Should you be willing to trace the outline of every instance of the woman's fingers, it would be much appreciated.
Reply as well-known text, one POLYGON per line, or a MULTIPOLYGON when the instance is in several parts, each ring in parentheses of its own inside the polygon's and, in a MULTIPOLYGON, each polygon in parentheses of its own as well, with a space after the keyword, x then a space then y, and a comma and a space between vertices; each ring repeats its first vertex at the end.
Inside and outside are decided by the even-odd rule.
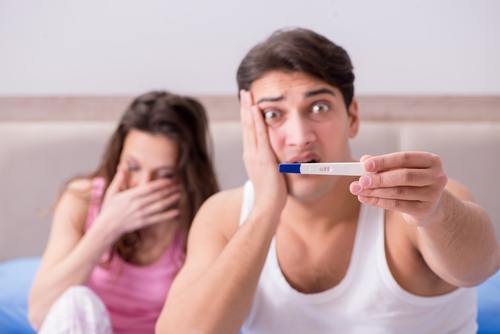
POLYGON ((142 185, 137 186, 128 190, 127 191, 127 196, 130 196, 132 198, 138 198, 146 196, 157 191, 159 191, 168 187, 175 185, 175 181, 169 179, 165 179, 157 179, 142 185))
POLYGON ((160 198, 153 201, 149 199, 148 203, 140 207, 141 213, 144 216, 149 216, 166 210, 179 202, 181 195, 180 191, 177 191, 170 193, 165 194, 160 198))
POLYGON ((156 213, 143 218, 142 221, 142 226, 140 227, 143 227, 154 224, 167 222, 174 219, 178 217, 180 213, 180 211, 178 208, 174 208, 163 212, 156 213))
POLYGON ((159 201, 170 196, 171 195, 178 193, 180 193, 180 187, 177 185, 170 185, 159 189, 144 196, 140 197, 137 198, 138 208, 141 209, 151 204, 159 201))
POLYGON ((181 197, 181 193, 177 185, 169 185, 171 186, 158 189, 144 196, 131 198, 131 201, 128 206, 128 212, 125 220, 129 222, 124 227, 126 231, 136 230, 149 225, 168 221, 177 217, 179 213, 179 209, 176 207, 181 197))
POLYGON ((112 181, 107 189, 106 196, 111 196, 116 194, 126 189, 128 180, 128 170, 124 167, 120 165, 119 165, 115 174, 112 181))

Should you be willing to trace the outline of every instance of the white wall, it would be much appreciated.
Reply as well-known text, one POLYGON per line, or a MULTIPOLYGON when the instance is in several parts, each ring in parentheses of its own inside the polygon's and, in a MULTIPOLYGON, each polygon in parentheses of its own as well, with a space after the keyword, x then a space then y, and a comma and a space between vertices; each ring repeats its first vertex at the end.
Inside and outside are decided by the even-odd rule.
POLYGON ((370 94, 500 94, 500 0, 390 0, 368 1, 338 0, 279 1, 265 0, 237 1, 181 0, 177 1, 101 0, 70 1, 0 0, 0 95, 27 94, 136 94, 152 88, 167 88, 177 92, 193 94, 235 94, 236 87, 234 77, 238 63, 249 48, 278 28, 288 26, 302 26, 314 29, 345 47, 352 56, 356 69, 358 93, 370 94))

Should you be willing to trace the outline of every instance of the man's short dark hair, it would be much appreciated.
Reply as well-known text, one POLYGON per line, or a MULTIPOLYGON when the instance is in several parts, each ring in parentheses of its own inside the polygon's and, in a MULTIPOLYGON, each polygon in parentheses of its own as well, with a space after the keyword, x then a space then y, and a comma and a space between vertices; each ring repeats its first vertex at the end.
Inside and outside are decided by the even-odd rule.
POLYGON ((354 93, 354 80, 353 67, 348 53, 342 48, 323 36, 311 30, 300 28, 277 30, 266 40, 258 44, 249 51, 240 64, 237 71, 237 81, 239 90, 243 89, 249 90, 252 83, 270 71, 277 70, 288 72, 302 72, 324 81, 340 90, 347 108, 351 105, 354 93))

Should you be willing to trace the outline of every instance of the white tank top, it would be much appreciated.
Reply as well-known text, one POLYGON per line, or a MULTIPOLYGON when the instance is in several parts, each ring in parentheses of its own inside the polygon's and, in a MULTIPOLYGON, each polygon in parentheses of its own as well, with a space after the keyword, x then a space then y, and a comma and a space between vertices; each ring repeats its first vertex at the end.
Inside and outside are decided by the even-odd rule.
MULTIPOLYGON (((277 260, 275 238, 272 242, 258 284, 251 308, 242 328, 242 334, 272 333, 277 334, 366 333, 374 334, 383 333, 411 334, 442 333, 475 333, 477 329, 476 320, 476 294, 474 288, 460 288, 445 295, 434 297, 423 297, 414 295, 401 288, 392 276, 385 257, 384 236, 384 211, 378 208, 362 205, 359 217, 351 260, 346 275, 339 284, 332 288, 319 293, 306 294, 299 292, 290 286, 281 271, 277 260)), ((249 180, 245 185, 240 221, 242 225, 253 208, 253 189, 249 180)))

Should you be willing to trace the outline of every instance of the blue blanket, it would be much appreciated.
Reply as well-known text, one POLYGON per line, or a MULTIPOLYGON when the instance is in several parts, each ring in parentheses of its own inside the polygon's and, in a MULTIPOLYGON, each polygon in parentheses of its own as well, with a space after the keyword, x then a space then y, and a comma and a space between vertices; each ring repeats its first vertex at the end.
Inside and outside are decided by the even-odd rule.
POLYGON ((30 334, 35 333, 29 324, 27 318, 27 303, 29 292, 32 282, 40 261, 40 258, 24 258, 0 263, 0 332, 3 334, 30 334))
MULTIPOLYGON (((0 263, 0 329, 2 334, 30 334, 34 333, 27 320, 27 301, 29 292, 34 276, 39 264, 39 258, 24 258, 0 263)), ((497 274, 478 287, 478 321, 479 329, 478 333, 483 334, 487 334, 500 333, 500 270, 497 274)))

